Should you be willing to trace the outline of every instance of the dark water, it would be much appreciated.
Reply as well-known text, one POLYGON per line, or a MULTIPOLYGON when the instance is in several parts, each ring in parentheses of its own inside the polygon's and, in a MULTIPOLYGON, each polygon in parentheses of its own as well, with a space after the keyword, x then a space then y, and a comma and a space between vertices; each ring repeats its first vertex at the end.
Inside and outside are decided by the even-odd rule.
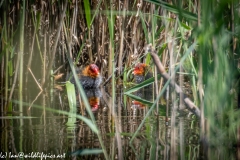
MULTIPOLYGON (((150 107, 137 102, 125 96, 121 90, 117 92, 117 97, 115 102, 115 106, 112 106, 111 96, 108 92, 94 93, 87 93, 88 98, 93 107, 92 110, 107 153, 111 159, 118 159, 122 156, 125 159, 172 159, 172 157, 198 159, 199 155, 199 122, 191 116, 177 117, 175 126, 171 126, 171 115, 167 115, 166 106, 159 105, 166 108, 159 110, 159 117, 155 108, 145 121, 136 136, 134 135, 142 121, 149 111, 150 107), (116 137, 116 125, 120 134, 120 138, 116 137), (174 149, 177 153, 171 153, 174 149), (120 146, 123 150, 118 150, 120 146), (174 138, 170 138, 174 135, 174 138)), ((37 97, 38 91, 24 95, 25 101, 23 104, 23 113, 19 113, 19 102, 13 101, 13 112, 9 112, 7 116, 1 116, 1 158, 6 159, 20 158, 31 159, 105 159, 97 134, 93 132, 87 124, 80 120, 57 111, 76 112, 69 109, 68 101, 65 90, 61 91, 54 90, 53 92, 41 94, 37 97)), ((77 106, 76 113, 84 116, 90 119, 81 101, 77 106)))

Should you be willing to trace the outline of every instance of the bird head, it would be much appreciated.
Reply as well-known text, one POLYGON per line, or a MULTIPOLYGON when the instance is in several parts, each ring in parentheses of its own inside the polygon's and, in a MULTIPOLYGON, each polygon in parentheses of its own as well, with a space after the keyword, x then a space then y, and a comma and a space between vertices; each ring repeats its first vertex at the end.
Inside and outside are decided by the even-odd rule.
POLYGON ((100 74, 98 66, 94 64, 91 64, 86 67, 85 68, 83 71, 83 73, 85 76, 89 76, 93 78, 95 78, 99 76, 100 74))
POLYGON ((134 75, 138 75, 141 76, 145 75, 145 71, 147 66, 145 63, 138 63, 134 68, 133 73, 134 75))

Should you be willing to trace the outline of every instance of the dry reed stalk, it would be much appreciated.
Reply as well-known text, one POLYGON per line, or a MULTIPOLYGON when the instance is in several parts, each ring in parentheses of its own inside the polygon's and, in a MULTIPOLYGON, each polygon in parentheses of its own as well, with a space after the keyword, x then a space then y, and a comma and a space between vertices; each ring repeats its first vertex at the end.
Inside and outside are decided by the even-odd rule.
POLYGON ((40 90, 43 91, 42 87, 41 86, 38 82, 31 70, 29 67, 28 69, 36 83, 40 90))
POLYGON ((32 102, 28 108, 28 112, 29 111, 34 103, 39 97, 43 91, 44 90, 40 90, 40 91, 33 101, 32 102))
MULTIPOLYGON (((34 29, 33 37, 32 38, 33 40, 32 41, 30 53, 27 65, 27 68, 31 68, 32 60, 33 53, 35 41, 36 34, 37 28, 37 26, 35 26, 34 29)), ((28 72, 26 72, 26 77, 28 77, 28 72)), ((26 84, 28 82, 28 78, 26 78, 26 84)), ((36 14, 35 16, 35 21, 36 19, 36 14)))
MULTIPOLYGON (((4 92, 5 90, 3 97, 5 98, 1 98, 2 104, 1 102, 2 108, 1 106, 2 114, 4 110, 5 112, 5 108, 7 103, 6 101, 8 101, 8 71, 7 66, 8 68, 8 62, 7 64, 9 57, 8 59, 9 54, 8 52, 8 48, 6 48, 6 55, 3 56, 1 64, 2 64, 1 67, 1 88, 4 88, 5 85, 5 89, 4 92), (5 70, 5 75, 4 73, 5 70), (5 105, 4 103, 5 100, 5 105)), ((6 24, 7 26, 6 19, 6 12, 5 10, 3 16, 4 21, 4 25, 5 24, 3 28, 4 32, 3 33, 3 39, 7 40, 7 28, 6 24)), ((3 44, 4 40, 2 40, 1 44, 3 48, 5 47, 4 42, 3 44)))
POLYGON ((54 60, 56 57, 55 58, 56 53, 56 49, 58 45, 58 41, 60 36, 60 32, 62 28, 64 18, 66 14, 66 10, 68 2, 69 1, 65 1, 65 3, 64 3, 62 12, 61 17, 59 23, 58 30, 57 28, 57 33, 54 44, 52 51, 51 50, 52 56, 50 57, 50 61, 48 69, 47 77, 49 77, 51 72, 54 60))
MULTIPOLYGON (((124 43, 123 43, 125 31, 125 26, 126 10, 128 9, 127 0, 125 0, 124 2, 123 11, 123 15, 121 19, 120 17, 120 26, 121 24, 120 29, 120 47, 119 51, 118 64, 118 68, 123 68, 122 67, 123 63, 123 53, 124 43)), ((122 70, 120 69, 118 71, 118 75, 120 75, 122 70)), ((120 7, 119 5, 119 9, 120 11, 120 7)))
POLYGON ((43 57, 43 61, 42 74, 42 78, 41 85, 42 87, 45 82, 46 78, 46 63, 47 55, 46 57, 47 51, 47 46, 46 41, 47 43, 46 31, 44 34, 44 46, 43 57))
MULTIPOLYGON (((179 140, 179 130, 177 126, 176 127, 177 117, 177 111, 178 105, 176 92, 171 92, 170 94, 173 102, 172 104, 171 121, 170 126, 171 124, 171 138, 170 143, 171 141, 170 150, 170 159, 174 160, 178 159, 178 154, 177 143, 179 140)), ((175 42, 174 40, 176 36, 177 23, 171 25, 174 31, 173 32, 173 36, 167 39, 171 41, 168 43, 169 59, 170 63, 169 72, 170 73, 169 77, 171 77, 171 79, 170 86, 172 82, 174 85, 175 83, 175 77, 174 66, 176 63, 176 55, 174 54, 175 48, 175 42)), ((155 61, 155 59, 153 57, 152 53, 151 51, 151 56, 152 56, 154 63, 155 61)), ((164 78, 164 76, 162 77, 166 80, 168 80, 169 79, 164 78)), ((165 74, 163 73, 161 72, 161 75, 165 74)), ((161 60, 158 57, 159 61, 161 60)), ((163 68, 164 70, 166 69, 164 68, 163 68)), ((166 71, 165 72, 167 75, 166 71)))
POLYGON ((188 109, 198 117, 200 118, 200 111, 198 107, 185 95, 187 94, 184 94, 182 90, 171 78, 166 72, 163 65, 162 64, 155 50, 156 49, 153 49, 151 44, 149 44, 148 46, 147 44, 146 51, 150 53, 154 62, 154 63, 156 66, 158 70, 162 76, 166 81, 170 79, 170 85, 175 89, 176 93, 180 94, 181 92, 183 95, 183 100, 187 106, 188 109))

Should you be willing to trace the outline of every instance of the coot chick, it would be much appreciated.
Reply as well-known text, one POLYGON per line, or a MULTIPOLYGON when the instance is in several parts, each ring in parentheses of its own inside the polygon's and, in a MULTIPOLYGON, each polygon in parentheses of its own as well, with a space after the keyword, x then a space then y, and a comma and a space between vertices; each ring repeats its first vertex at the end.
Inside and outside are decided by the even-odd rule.
MULTIPOLYGON (((98 88, 100 85, 102 81, 102 78, 100 74, 98 66, 94 64, 91 64, 87 66, 81 70, 80 69, 76 69, 76 70, 79 80, 81 83, 84 89, 98 88)), ((74 84, 76 84, 75 80, 73 76, 70 77, 70 81, 70 82, 74 84)), ((69 77, 67 78, 68 80, 69 78, 69 77)))
POLYGON ((134 68, 133 72, 134 78, 135 83, 139 84, 139 83, 143 82, 143 81, 148 79, 152 77, 152 74, 151 69, 147 64, 143 63, 138 63, 134 68))

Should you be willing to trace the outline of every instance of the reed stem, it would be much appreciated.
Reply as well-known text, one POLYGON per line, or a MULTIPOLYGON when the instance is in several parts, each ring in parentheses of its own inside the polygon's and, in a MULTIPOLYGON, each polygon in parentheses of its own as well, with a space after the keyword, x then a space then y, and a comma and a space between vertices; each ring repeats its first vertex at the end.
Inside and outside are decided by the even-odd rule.
POLYGON ((20 36, 19 43, 20 41, 19 51, 18 55, 20 56, 19 61, 20 62, 19 65, 19 100, 20 102, 19 107, 21 114, 23 111, 23 105, 22 107, 23 95, 22 97, 23 93, 23 67, 24 51, 24 32, 25 26, 24 28, 25 18, 25 5, 26 1, 23 1, 22 8, 20 16, 20 36))
POLYGON ((59 42, 60 32, 62 28, 62 26, 64 22, 65 21, 63 21, 66 14, 66 10, 68 2, 69 1, 65 1, 64 5, 63 6, 63 11, 60 13, 62 13, 61 16, 57 30, 57 33, 54 44, 52 51, 51 50, 52 56, 50 57, 50 61, 49 66, 47 72, 47 74, 46 74, 48 78, 51 74, 51 72, 55 58, 56 52, 57 47, 59 42))

